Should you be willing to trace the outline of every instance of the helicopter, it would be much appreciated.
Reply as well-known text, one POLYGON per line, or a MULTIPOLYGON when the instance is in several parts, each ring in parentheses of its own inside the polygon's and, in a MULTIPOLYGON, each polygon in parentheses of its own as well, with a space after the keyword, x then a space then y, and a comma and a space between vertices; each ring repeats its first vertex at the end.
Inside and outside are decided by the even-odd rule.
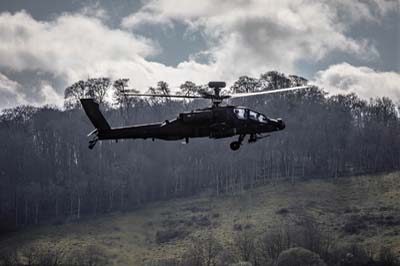
POLYGON ((154 123, 134 125, 122 127, 111 127, 99 109, 99 104, 95 102, 93 98, 84 98, 80 99, 83 109, 96 129, 89 133, 87 137, 94 136, 89 142, 89 149, 93 149, 96 144, 99 140, 140 139, 184 140, 184 143, 189 143, 190 138, 208 137, 214 139, 228 138, 238 135, 238 139, 230 143, 230 148, 234 151, 239 150, 246 136, 249 136, 248 143, 254 143, 258 140, 269 136, 268 133, 285 129, 285 124, 283 120, 279 118, 275 119, 270 118, 263 114, 246 107, 227 105, 222 106, 221 103, 225 100, 235 98, 262 95, 302 89, 308 88, 310 86, 301 86, 256 92, 249 92, 226 95, 221 94, 221 89, 225 87, 227 83, 220 81, 210 81, 207 86, 215 93, 211 93, 204 90, 199 91, 197 95, 192 95, 151 94, 133 93, 132 90, 123 90, 124 96, 135 97, 164 97, 194 99, 209 99, 213 104, 209 107, 181 113, 175 119, 154 123))

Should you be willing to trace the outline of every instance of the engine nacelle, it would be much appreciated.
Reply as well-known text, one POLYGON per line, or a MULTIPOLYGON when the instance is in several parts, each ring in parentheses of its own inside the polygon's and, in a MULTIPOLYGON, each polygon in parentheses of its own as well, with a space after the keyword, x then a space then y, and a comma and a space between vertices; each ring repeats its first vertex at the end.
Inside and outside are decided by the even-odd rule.
POLYGON ((213 115, 212 111, 203 111, 199 112, 193 111, 195 112, 184 113, 180 114, 180 119, 185 123, 192 123, 203 122, 207 122, 213 119, 213 115))

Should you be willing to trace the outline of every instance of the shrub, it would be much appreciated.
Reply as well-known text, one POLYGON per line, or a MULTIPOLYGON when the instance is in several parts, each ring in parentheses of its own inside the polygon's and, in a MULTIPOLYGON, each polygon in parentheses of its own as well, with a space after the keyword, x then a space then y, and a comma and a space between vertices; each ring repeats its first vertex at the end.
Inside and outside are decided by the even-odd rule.
POLYGON ((228 266, 251 266, 253 265, 249 262, 239 262, 231 264, 228 266))
POLYGON ((325 262, 321 260, 321 259, 318 254, 315 253, 309 250, 307 250, 303 248, 298 247, 296 248, 291 248, 282 252, 279 256, 276 263, 277 266, 326 266, 325 262))
POLYGON ((380 249, 379 255, 377 261, 377 266, 400 266, 400 259, 389 249, 384 247, 380 249))
POLYGON ((209 218, 207 217, 209 216, 201 215, 199 216, 192 216, 192 222, 199 226, 210 226, 211 224, 211 222, 209 218))
POLYGON ((353 244, 350 245, 338 247, 330 252, 329 264, 335 265, 346 266, 366 266, 375 265, 374 262, 373 257, 371 252, 366 252, 368 251, 359 245, 353 244))
POLYGON ((52 266, 61 266, 63 262, 64 256, 64 255, 59 249, 52 247, 48 247, 47 249, 31 248, 25 249, 22 253, 23 257, 25 257, 28 265, 52 266))
POLYGON ((60 249, 53 246, 46 247, 30 247, 19 251, 15 250, 2 252, 0 255, 0 266, 20 266, 24 265, 31 266, 102 266, 109 265, 109 261, 105 254, 105 251, 95 246, 89 246, 85 248, 66 253, 60 249))
POLYGON ((282 208, 278 210, 274 213, 281 215, 285 215, 289 213, 289 210, 286 208, 282 208))
POLYGON ((276 228, 265 233, 257 242, 257 251, 260 258, 264 264, 276 260, 282 251, 295 247, 301 247, 316 253, 325 260, 328 256, 329 252, 333 245, 333 238, 328 235, 329 234, 324 233, 314 218, 306 213, 299 211, 296 216, 292 218, 295 225, 291 224, 277 227, 276 228))
POLYGON ((194 213, 201 212, 206 212, 210 211, 210 208, 205 207, 193 206, 191 207, 187 207, 183 209, 185 211, 189 211, 194 213))
POLYGON ((234 224, 233 226, 233 230, 236 231, 242 231, 242 225, 240 224, 234 224))
POLYGON ((0 253, 0 265, 3 266, 15 266, 19 264, 16 250, 9 249, 7 250, 2 250, 0 253))
POLYGON ((179 266, 181 265, 179 261, 175 259, 163 259, 159 260, 148 261, 143 265, 148 266, 179 266))
POLYGON ((203 240, 198 239, 194 241, 193 245, 184 255, 181 262, 181 266, 187 266, 220 265, 226 265, 227 261, 225 257, 223 261, 221 257, 225 255, 223 248, 219 241, 210 235, 210 236, 203 240))
POLYGON ((248 230, 238 231, 234 239, 234 244, 238 252, 239 258, 243 261, 251 261, 254 259, 255 255, 255 245, 256 247, 255 238, 255 233, 250 230, 248 230))
POLYGON ((188 233, 186 231, 182 230, 170 229, 165 230, 157 231, 156 236, 156 241, 159 245, 160 244, 172 241, 172 240, 179 239, 186 237, 188 233))
POLYGON ((299 226, 289 229, 290 238, 294 245, 302 247, 306 249, 314 252, 318 254, 324 258, 327 254, 333 243, 333 240, 328 234, 324 233, 317 222, 314 217, 306 213, 299 214, 298 221, 299 226))
POLYGON ((76 250, 71 253, 68 257, 68 259, 65 263, 65 265, 72 266, 104 266, 109 265, 109 261, 105 254, 105 251, 99 247, 92 245, 91 245, 81 250, 76 250))
POLYGON ((258 253, 264 263, 269 261, 274 260, 278 257, 281 252, 291 247, 292 245, 291 241, 290 236, 287 231, 280 228, 266 233, 258 240, 257 245, 258 253))
POLYGON ((214 218, 219 218, 220 217, 220 213, 213 213, 212 216, 214 218))
POLYGON ((351 234, 359 234, 361 230, 363 230, 367 228, 367 225, 363 218, 359 215, 353 215, 349 217, 348 217, 343 227, 343 231, 346 233, 351 234))

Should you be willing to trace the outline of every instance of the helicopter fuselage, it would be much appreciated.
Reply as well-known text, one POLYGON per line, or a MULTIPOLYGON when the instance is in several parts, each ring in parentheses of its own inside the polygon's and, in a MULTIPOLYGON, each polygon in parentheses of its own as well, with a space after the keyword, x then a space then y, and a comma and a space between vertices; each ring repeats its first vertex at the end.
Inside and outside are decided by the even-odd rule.
POLYGON ((282 120, 271 119, 262 114, 249 109, 245 107, 227 106, 218 106, 181 113, 177 118, 158 123, 128 126, 106 130, 99 130, 97 134, 98 140, 111 139, 151 139, 174 140, 185 139, 187 143, 189 138, 193 138, 206 137, 218 139, 219 138, 231 137, 236 135, 243 136, 248 135, 252 136, 255 142, 257 134, 261 134, 285 129, 285 125, 282 120))
POLYGON ((259 139, 265 137, 261 134, 276 131, 283 130, 285 126, 284 122, 280 119, 271 119, 262 114, 245 107, 229 106, 221 106, 222 101, 227 99, 269 94, 296 90, 308 88, 306 85, 253 92, 247 92, 221 95, 221 89, 226 86, 226 82, 216 81, 210 81, 207 86, 215 91, 213 94, 202 89, 197 90, 197 95, 166 94, 144 93, 138 93, 132 90, 123 88, 120 92, 127 97, 153 97, 199 99, 209 99, 212 103, 211 107, 192 111, 179 114, 177 118, 158 123, 128 126, 116 128, 111 128, 99 109, 99 105, 92 99, 88 98, 79 99, 87 115, 96 129, 89 134, 89 136, 94 135, 93 139, 89 141, 89 148, 92 149, 98 140, 139 139, 152 139, 175 140, 184 139, 187 144, 190 138, 194 138, 207 137, 216 139, 230 137, 237 135, 239 136, 238 140, 231 143, 229 147, 233 150, 239 149, 246 135, 249 135, 249 142, 255 142, 259 139))
POLYGON ((98 140, 117 139, 153 139, 174 140, 185 139, 187 144, 190 138, 208 137, 216 139, 230 137, 239 135, 238 140, 231 143, 230 146, 232 150, 238 150, 246 136, 249 135, 249 142, 255 142, 259 139, 265 137, 261 134, 285 129, 285 123, 280 119, 271 119, 262 114, 244 107, 230 106, 221 106, 222 101, 227 99, 260 95, 291 91, 309 88, 306 85, 253 92, 247 92, 221 95, 221 89, 226 86, 226 82, 216 81, 210 81, 207 86, 215 92, 213 94, 202 89, 197 90, 197 95, 166 94, 144 93, 138 93, 132 90, 121 89, 120 92, 127 97, 153 97, 199 99, 209 99, 212 103, 211 107, 192 111, 179 114, 178 118, 158 123, 139 125, 135 125, 117 128, 111 128, 99 109, 99 105, 94 100, 89 98, 80 100, 85 111, 95 128, 88 136, 95 135, 93 139, 89 142, 89 148, 92 149, 98 140))

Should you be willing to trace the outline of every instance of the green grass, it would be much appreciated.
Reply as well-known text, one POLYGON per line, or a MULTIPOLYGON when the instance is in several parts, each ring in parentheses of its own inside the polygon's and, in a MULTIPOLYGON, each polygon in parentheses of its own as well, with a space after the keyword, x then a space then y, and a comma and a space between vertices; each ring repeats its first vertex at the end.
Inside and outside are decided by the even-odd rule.
POLYGON ((367 228, 355 234, 346 234, 343 230, 343 226, 352 215, 359 215, 366 217, 394 216, 394 219, 400 219, 400 172, 382 175, 324 180, 296 181, 296 183, 282 182, 252 189, 236 195, 211 196, 206 193, 199 196, 149 204, 137 211, 126 213, 117 213, 76 223, 45 226, 28 229, 8 235, 0 241, 0 249, 12 246, 20 248, 32 246, 56 247, 66 251, 80 249, 93 244, 102 249, 115 265, 141 265, 147 261, 161 259, 179 257, 191 244, 192 239, 205 237, 210 233, 222 242, 228 245, 232 242, 235 225, 249 226, 255 231, 260 233, 279 225, 299 211, 304 210, 313 215, 323 229, 342 241, 361 243, 374 249, 382 245, 392 247, 396 253, 400 252, 400 225, 390 225, 382 224, 372 219, 367 228), (156 243, 156 231, 177 229, 187 232, 183 237, 161 244, 156 243), (277 211, 284 208, 288 211, 287 215, 277 214, 277 211), (202 219, 210 222, 209 226, 196 223, 202 219))

